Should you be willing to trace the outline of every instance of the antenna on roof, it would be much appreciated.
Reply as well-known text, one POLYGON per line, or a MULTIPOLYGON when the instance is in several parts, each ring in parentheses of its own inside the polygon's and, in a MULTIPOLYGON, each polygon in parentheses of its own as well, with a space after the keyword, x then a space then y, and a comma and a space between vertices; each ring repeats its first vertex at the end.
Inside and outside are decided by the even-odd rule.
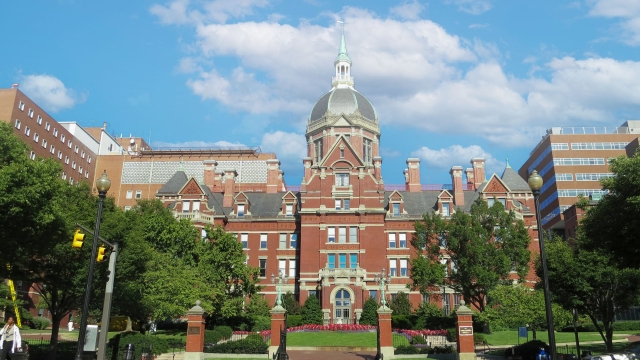
POLYGON ((344 34, 344 24, 347 23, 343 20, 336 20, 336 24, 337 23, 341 24, 342 31, 344 34))

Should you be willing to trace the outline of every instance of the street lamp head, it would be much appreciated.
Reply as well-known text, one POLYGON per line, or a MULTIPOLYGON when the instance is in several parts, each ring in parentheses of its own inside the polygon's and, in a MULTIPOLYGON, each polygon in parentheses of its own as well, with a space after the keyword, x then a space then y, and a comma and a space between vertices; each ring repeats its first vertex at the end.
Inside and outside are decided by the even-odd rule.
POLYGON ((384 278, 386 275, 386 270, 384 267, 382 270, 382 276, 380 277, 384 278))
POLYGON ((319 292, 323 289, 322 288, 321 284, 318 284, 316 288, 316 291, 319 292))
POLYGON ((99 193, 106 193, 110 189, 111 183, 111 182, 107 176, 106 171, 107 170, 105 170, 102 175, 96 182, 96 187, 99 193))
POLYGON ((271 277, 271 283, 274 284, 275 282, 275 276, 272 272, 271 277))
POLYGON ((541 189, 543 185, 543 181, 542 177, 538 174, 536 170, 533 170, 529 177, 528 182, 530 188, 533 192, 537 192, 541 189))

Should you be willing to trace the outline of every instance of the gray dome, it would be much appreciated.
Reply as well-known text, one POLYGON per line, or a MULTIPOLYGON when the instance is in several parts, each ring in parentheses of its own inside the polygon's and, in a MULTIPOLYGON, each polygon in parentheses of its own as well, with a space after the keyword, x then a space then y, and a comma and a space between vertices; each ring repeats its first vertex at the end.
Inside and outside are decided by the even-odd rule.
POLYGON ((309 122, 313 122, 322 118, 327 114, 331 116, 338 116, 342 114, 347 115, 351 115, 358 111, 366 119, 373 122, 377 122, 377 114, 371 102, 363 95, 351 88, 334 88, 325 94, 317 101, 312 110, 309 117, 309 122))

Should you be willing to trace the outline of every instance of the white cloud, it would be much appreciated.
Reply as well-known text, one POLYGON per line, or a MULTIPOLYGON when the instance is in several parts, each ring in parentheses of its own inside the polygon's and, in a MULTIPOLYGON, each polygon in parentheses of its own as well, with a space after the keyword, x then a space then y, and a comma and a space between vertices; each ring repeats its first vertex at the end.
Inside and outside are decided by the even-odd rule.
POLYGON ((412 152, 412 156, 420 158, 427 166, 440 169, 450 169, 454 166, 462 166, 464 169, 470 167, 470 160, 473 158, 484 158, 488 176, 494 172, 501 173, 506 164, 497 160, 491 154, 486 152, 479 145, 473 145, 466 147, 459 145, 452 145, 451 147, 434 150, 427 147, 423 147, 417 150, 412 152))
POLYGON ((468 26, 471 29, 477 29, 486 28, 490 26, 489 24, 485 23, 483 24, 472 24, 468 26))
POLYGON ((67 88, 61 80, 53 76, 44 74, 38 75, 28 75, 23 77, 20 82, 20 89, 33 100, 48 111, 55 112, 64 109, 71 108, 77 104, 82 103, 86 100, 86 96, 82 94, 78 95, 74 90, 67 88))
POLYGON ((478 15, 491 9, 493 5, 491 0, 446 0, 445 2, 449 4, 453 4, 458 6, 458 10, 469 13, 469 14, 478 15))
POLYGON ((263 134, 262 142, 260 146, 263 152, 274 152, 282 163, 291 163, 296 168, 300 168, 302 159, 307 156, 307 144, 305 135, 296 133, 292 133, 280 131, 276 131, 274 132, 263 134))
POLYGON ((621 40, 630 45, 636 46, 640 45, 640 1, 634 0, 589 0, 588 3, 592 6, 588 15, 594 16, 612 18, 620 18, 621 20, 614 32, 621 35, 621 40))
POLYGON ((390 13, 395 16, 403 19, 414 20, 418 20, 420 17, 420 15, 425 8, 425 6, 421 4, 416 0, 411 1, 406 1, 398 6, 390 8, 390 13))
POLYGON ((255 7, 262 8, 268 5, 268 0, 223 0, 205 1, 202 10, 189 10, 190 0, 175 0, 166 5, 155 4, 151 6, 150 12, 159 17, 161 22, 165 24, 177 24, 200 23, 206 21, 212 21, 218 23, 224 23, 231 18, 241 18, 252 15, 255 7))

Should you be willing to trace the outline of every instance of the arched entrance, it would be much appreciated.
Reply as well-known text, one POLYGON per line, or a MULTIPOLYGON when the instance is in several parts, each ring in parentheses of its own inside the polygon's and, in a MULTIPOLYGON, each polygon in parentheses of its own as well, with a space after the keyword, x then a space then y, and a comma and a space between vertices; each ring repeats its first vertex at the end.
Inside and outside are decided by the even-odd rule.
POLYGON ((345 289, 340 289, 335 293, 334 302, 334 314, 333 323, 340 324, 350 324, 352 321, 351 310, 352 304, 352 300, 350 292, 345 289))

